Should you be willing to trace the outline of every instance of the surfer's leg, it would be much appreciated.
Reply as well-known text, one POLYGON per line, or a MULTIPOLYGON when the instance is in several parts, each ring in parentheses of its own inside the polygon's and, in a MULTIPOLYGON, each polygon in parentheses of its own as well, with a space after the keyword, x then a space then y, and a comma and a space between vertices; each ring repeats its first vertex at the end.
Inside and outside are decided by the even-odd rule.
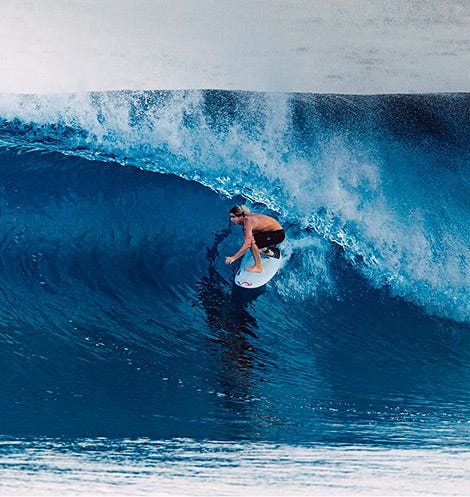
POLYGON ((269 232, 258 232, 254 234, 255 241, 259 249, 265 256, 270 257, 276 257, 276 250, 273 250, 274 247, 285 239, 285 234, 282 229, 269 232))
POLYGON ((250 272, 262 272, 262 265, 260 256, 260 252, 254 240, 253 240, 252 244, 250 248, 252 254, 255 261, 255 265, 247 268, 246 270, 250 272))

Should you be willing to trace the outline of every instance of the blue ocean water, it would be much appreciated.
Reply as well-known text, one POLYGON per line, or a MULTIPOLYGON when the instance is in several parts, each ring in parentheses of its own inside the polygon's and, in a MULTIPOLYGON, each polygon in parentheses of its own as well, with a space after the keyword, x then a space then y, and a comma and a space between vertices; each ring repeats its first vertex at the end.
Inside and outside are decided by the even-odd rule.
MULTIPOLYGON (((119 454, 128 454, 127 465, 112 488, 123 493, 135 479, 148 482, 134 491, 149 493, 148 477, 161 475, 162 464, 171 464, 160 494, 197 489, 192 483, 214 481, 203 471, 220 470, 220 449, 231 467, 246 467, 232 454, 250 454, 255 468, 260 468, 270 492, 369 494, 465 494, 469 428, 470 220, 470 98, 468 94, 356 96, 213 91, 119 92, 59 95, 0 95, 0 356, 0 425, 3 480, 7 494, 64 493, 61 477, 83 464, 74 457, 96 452, 99 462, 119 476, 119 454), (239 202, 278 218, 285 228, 284 265, 277 277, 259 293, 233 287, 235 269, 222 263, 241 244, 241 233, 228 225, 227 209, 239 202), (195 461, 195 453, 206 453, 203 466, 184 473, 177 462, 195 461), (333 483, 351 472, 363 479, 339 486, 333 483), (31 483, 18 484, 18 468, 27 468, 31 483), (32 457, 61 463, 29 466, 32 457), (426 471, 410 465, 409 459, 427 461, 426 471), (322 461, 336 470, 323 473, 322 461), (293 465, 282 474, 282 461, 293 465), (371 464, 380 469, 375 476, 370 473, 371 464)), ((260 488, 255 469, 217 480, 218 488, 260 488)), ((86 492, 74 478, 65 487, 73 493, 86 492)), ((86 481, 102 481, 92 469, 86 481)))

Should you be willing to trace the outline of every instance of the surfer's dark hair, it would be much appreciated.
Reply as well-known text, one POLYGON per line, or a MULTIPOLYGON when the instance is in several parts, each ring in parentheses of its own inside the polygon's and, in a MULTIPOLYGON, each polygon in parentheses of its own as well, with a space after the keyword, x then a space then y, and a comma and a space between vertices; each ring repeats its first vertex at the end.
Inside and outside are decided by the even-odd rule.
POLYGON ((235 205, 235 206, 231 208, 229 212, 232 214, 233 214, 238 217, 242 216, 250 212, 250 210, 244 205, 235 205))

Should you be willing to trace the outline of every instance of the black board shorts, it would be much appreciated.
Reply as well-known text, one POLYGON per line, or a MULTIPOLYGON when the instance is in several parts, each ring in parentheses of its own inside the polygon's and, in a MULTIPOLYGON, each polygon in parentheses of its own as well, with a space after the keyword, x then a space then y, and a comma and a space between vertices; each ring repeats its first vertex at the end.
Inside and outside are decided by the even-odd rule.
POLYGON ((284 230, 280 230, 272 231, 265 231, 253 233, 254 238, 257 246, 260 249, 268 247, 279 244, 285 239, 285 235, 284 230))

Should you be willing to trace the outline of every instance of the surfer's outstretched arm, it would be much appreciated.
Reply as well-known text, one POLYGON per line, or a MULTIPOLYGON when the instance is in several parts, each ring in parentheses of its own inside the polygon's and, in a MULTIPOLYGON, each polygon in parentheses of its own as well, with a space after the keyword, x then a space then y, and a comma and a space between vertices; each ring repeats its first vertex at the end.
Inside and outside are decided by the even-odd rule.
POLYGON ((243 226, 244 234, 244 242, 240 249, 232 256, 225 259, 226 264, 230 264, 232 263, 244 255, 249 248, 255 243, 251 227, 251 222, 248 220, 246 220, 243 226))
POLYGON ((252 222, 250 218, 246 218, 243 225, 244 233, 244 242, 242 246, 237 253, 230 257, 226 257, 225 262, 227 265, 232 263, 241 257, 250 249, 255 261, 255 265, 246 269, 249 271, 254 272, 262 272, 262 265, 259 250, 255 242, 252 230, 252 222))

